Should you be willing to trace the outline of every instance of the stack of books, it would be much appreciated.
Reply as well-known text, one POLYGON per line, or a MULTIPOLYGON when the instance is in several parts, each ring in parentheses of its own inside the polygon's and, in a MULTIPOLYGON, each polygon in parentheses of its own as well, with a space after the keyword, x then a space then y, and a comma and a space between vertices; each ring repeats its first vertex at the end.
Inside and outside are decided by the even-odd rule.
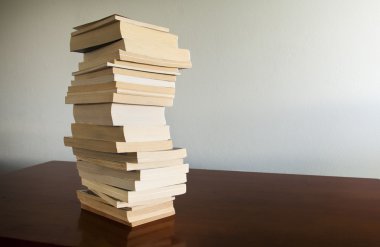
POLYGON ((190 54, 188 50, 178 48, 178 38, 166 28, 136 21, 117 15, 113 15, 103 19, 76 27, 71 36, 70 51, 84 53, 83 61, 79 63, 79 70, 73 73, 74 77, 65 99, 67 104, 73 104, 73 111, 75 122, 71 125, 72 136, 63 138, 65 145, 71 147, 77 159, 77 168, 83 184, 89 189, 76 191, 82 208, 92 212, 131 226, 139 225, 170 216, 175 214, 173 203, 174 197, 185 193, 189 166, 183 162, 187 151, 183 148, 173 148, 169 127, 165 118, 165 108, 173 105, 176 78, 180 73, 180 69, 191 68, 190 54))

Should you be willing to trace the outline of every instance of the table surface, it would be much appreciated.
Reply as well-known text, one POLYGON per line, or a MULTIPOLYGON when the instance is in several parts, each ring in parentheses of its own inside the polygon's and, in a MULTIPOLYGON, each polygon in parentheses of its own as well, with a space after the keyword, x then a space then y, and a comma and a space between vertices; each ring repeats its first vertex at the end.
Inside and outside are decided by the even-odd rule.
POLYGON ((71 246, 140 246, 290 246, 380 246, 380 181, 373 179, 346 178, 221 171, 198 170, 192 169, 189 174, 187 194, 177 197, 175 201, 176 215, 172 217, 132 229, 94 214, 81 210, 74 191, 81 188, 80 180, 73 162, 52 161, 0 176, 0 244, 10 246, 15 243, 31 246, 46 246, 50 245, 71 246))

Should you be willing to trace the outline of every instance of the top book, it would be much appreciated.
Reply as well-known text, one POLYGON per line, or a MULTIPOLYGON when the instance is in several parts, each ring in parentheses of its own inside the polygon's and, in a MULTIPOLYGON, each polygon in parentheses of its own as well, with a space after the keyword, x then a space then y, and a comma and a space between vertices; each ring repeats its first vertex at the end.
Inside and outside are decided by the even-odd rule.
POLYGON ((87 52, 93 50, 110 43, 124 38, 148 45, 171 47, 172 48, 178 48, 178 37, 175 35, 170 33, 168 28, 158 26, 129 19, 119 15, 111 15, 111 16, 92 22, 80 26, 74 27, 75 31, 71 33, 70 50, 77 52, 87 52))

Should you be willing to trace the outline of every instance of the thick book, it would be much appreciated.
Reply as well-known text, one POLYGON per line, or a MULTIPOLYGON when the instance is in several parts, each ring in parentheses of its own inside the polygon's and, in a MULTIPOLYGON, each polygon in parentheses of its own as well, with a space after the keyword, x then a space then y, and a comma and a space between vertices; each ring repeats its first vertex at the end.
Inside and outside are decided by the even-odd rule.
POLYGON ((147 181, 153 180, 157 182, 156 180, 161 179, 163 180, 167 178, 181 177, 189 172, 189 164, 182 164, 178 165, 159 168, 152 169, 148 169, 132 171, 125 171, 117 170, 110 168, 98 165, 91 162, 85 161, 77 161, 77 168, 83 171, 88 173, 102 175, 126 180, 147 181))
POLYGON ((70 43, 70 50, 77 52, 86 52, 98 48, 98 47, 120 39, 126 39, 131 42, 161 47, 161 46, 165 47, 178 48, 178 37, 175 35, 168 32, 168 29, 136 21, 118 15, 114 15, 107 19, 103 19, 76 27, 76 31, 72 32, 70 43))
POLYGON ((163 74, 174 75, 180 75, 178 68, 165 67, 147 64, 138 63, 113 59, 113 60, 105 62, 101 60, 93 60, 85 62, 80 62, 78 66, 79 70, 72 74, 77 75, 87 73, 93 71, 101 70, 110 67, 121 68, 140 71, 163 74))
POLYGON ((82 184, 90 190, 98 191, 116 199, 122 201, 129 203, 139 203, 143 204, 143 203, 151 200, 156 199, 171 197, 179 195, 186 193, 186 184, 181 184, 169 186, 153 189, 141 191, 131 191, 118 188, 112 186, 91 181, 82 178, 82 184))
POLYGON ((180 158, 181 159, 166 160, 162 161, 146 162, 142 163, 115 161, 106 160, 97 158, 93 158, 86 156, 88 151, 90 152, 101 153, 99 152, 89 150, 85 150, 84 152, 76 151, 79 150, 83 150, 81 149, 72 148, 75 150, 73 150, 75 154, 78 161, 85 161, 101 166, 114 169, 116 170, 127 171, 131 171, 149 169, 165 167, 179 165, 184 164, 184 160, 180 158))
POLYGON ((73 72, 73 73, 75 80, 81 80, 101 77, 103 76, 112 75, 116 74, 121 75, 133 77, 144 78, 158 80, 174 82, 176 81, 176 75, 163 74, 147 72, 143 71, 134 70, 121 68, 111 67, 107 67, 100 70, 91 71, 87 73, 79 73, 73 72))
POLYGON ((106 103, 110 103, 129 104, 136 105, 157 106, 163 106, 168 107, 173 106, 173 98, 163 97, 144 96, 136 95, 124 94, 109 92, 95 92, 97 93, 83 94, 70 94, 69 92, 65 98, 65 104, 83 104, 106 103))
POLYGON ((88 104, 74 105, 73 110, 74 118, 76 123, 83 123, 101 125, 121 126, 126 125, 166 125, 165 112, 165 107, 149 106, 136 105, 122 104, 109 103, 105 104, 88 104))
MULTIPOLYGON (((120 52, 125 56, 129 56, 141 59, 151 60, 164 63, 166 62, 175 64, 179 67, 176 68, 191 68, 191 63, 190 54, 189 50, 176 48, 159 46, 155 45, 150 46, 142 43, 132 42, 126 39, 122 39, 101 48, 84 54, 83 61, 87 61, 96 60, 102 57, 106 57, 110 54, 114 54, 116 52, 120 52)), ((167 66, 161 64, 153 63, 146 63, 149 64, 161 66, 167 66)), ((120 60, 125 60, 123 59, 114 58, 120 60)), ((140 62, 138 61, 131 61, 134 62, 140 62)))
POLYGON ((165 125, 152 125, 144 126, 136 125, 114 126, 110 126, 96 125, 75 123, 71 125, 72 135, 75 138, 90 139, 111 141, 120 142, 139 142, 154 141, 167 140, 171 139, 170 136, 169 126, 165 125))
POLYGON ((157 176, 157 178, 148 180, 140 180, 132 179, 127 176, 123 174, 117 174, 116 176, 111 173, 100 174, 100 170, 95 170, 82 165, 79 161, 77 168, 78 168, 79 176, 84 179, 100 183, 109 185, 127 190, 135 191, 139 191, 152 189, 164 187, 173 185, 186 183, 187 179, 186 173, 170 173, 164 176, 157 176))
POLYGON ((172 94, 153 93, 149 92, 142 91, 130 90, 121 89, 115 88, 117 89, 100 90, 96 91, 80 92, 69 92, 68 91, 67 96, 86 96, 91 94, 108 93, 113 94, 128 95, 135 96, 152 97, 165 98, 174 99, 174 95, 172 94))
POLYGON ((166 95, 174 97, 175 92, 175 88, 167 87, 154 86, 134 84, 132 83, 126 83, 113 81, 113 82, 94 84, 87 85, 69 86, 68 93, 87 93, 103 91, 114 90, 121 90, 115 92, 120 92, 124 91, 127 93, 131 94, 134 92, 142 94, 144 93, 152 95, 166 95))
POLYGON ((143 151, 151 151, 168 150, 174 148, 171 140, 158 141, 142 142, 118 142, 98 140, 83 139, 70 137, 64 137, 64 142, 65 146, 85 149, 103 152, 118 153, 138 152, 143 151))
POLYGON ((100 202, 94 198, 91 194, 81 191, 77 191, 77 195, 79 200, 80 200, 82 209, 84 209, 94 213, 127 225, 131 226, 135 226, 143 224, 163 218, 168 217, 175 214, 175 212, 172 201, 167 202, 143 209, 135 211, 130 210, 122 208, 116 208, 112 206, 105 203, 100 202))
POLYGON ((84 157, 101 160, 118 162, 135 164, 137 165, 143 163, 164 162, 172 160, 184 159, 187 155, 187 152, 185 148, 176 148, 168 150, 161 151, 139 152, 127 153, 119 154, 102 152, 98 152, 74 147, 73 150, 74 155, 84 157))

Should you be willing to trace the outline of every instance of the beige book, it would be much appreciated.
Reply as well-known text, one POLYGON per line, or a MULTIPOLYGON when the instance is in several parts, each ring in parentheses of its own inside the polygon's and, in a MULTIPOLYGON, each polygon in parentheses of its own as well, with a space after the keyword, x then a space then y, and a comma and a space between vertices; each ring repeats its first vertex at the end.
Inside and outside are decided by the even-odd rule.
POLYGON ((101 60, 92 60, 85 62, 80 62, 78 66, 79 70, 72 75, 77 75, 91 72, 104 69, 108 67, 111 67, 127 69, 155 73, 173 75, 180 75, 178 68, 173 68, 153 65, 124 61, 113 59, 113 60, 105 62, 101 60))
POLYGON ((87 95, 91 94, 106 93, 112 93, 126 95, 136 96, 155 97, 160 97, 174 99, 174 95, 168 94, 152 93, 148 92, 144 92, 132 90, 116 89, 110 89, 106 90, 103 90, 87 92, 69 92, 68 91, 67 96, 87 95))
POLYGON ((127 94, 109 93, 94 93, 90 94, 73 95, 69 94, 65 97, 65 104, 84 104, 105 103, 109 103, 130 104, 134 105, 157 106, 164 106, 169 107, 173 105, 173 98, 159 97, 145 96, 131 95, 127 94))
POLYGON ((174 61, 163 59, 158 59, 150 57, 133 54, 127 52, 122 50, 113 51, 109 51, 109 49, 105 49, 100 53, 96 53, 91 57, 86 59, 79 64, 100 63, 111 62, 115 60, 125 61, 144 64, 159 66, 164 67, 180 69, 191 68, 192 66, 191 61, 174 61))
POLYGON ((186 184, 182 184, 169 186, 155 189, 140 191, 130 191, 103 184, 92 181, 87 180, 82 178, 82 184, 88 188, 88 189, 103 193, 116 199, 122 201, 129 203, 135 203, 147 201, 155 199, 171 197, 179 195, 186 193, 186 184))
POLYGON ((122 162, 133 163, 137 165, 144 163, 158 162, 163 161, 161 162, 166 162, 172 160, 184 159, 187 155, 187 152, 185 148, 176 148, 168 150, 161 151, 139 152, 118 154, 102 152, 99 152, 83 149, 73 147, 73 153, 78 156, 82 156, 95 159, 106 161, 122 162))
POLYGON ((115 126, 111 126, 95 125, 87 124, 75 123, 71 125, 72 135, 75 138, 90 139, 111 141, 122 142, 144 142, 149 141, 170 140, 170 135, 169 126, 165 125, 161 126, 160 125, 146 126, 135 125, 115 126))
MULTIPOLYGON (((77 160, 80 161, 80 160, 85 161, 101 166, 106 167, 117 170, 131 171, 149 169, 179 165, 184 164, 184 160, 182 159, 166 160, 162 161, 148 162, 143 163, 123 162, 118 162, 93 158, 89 157, 86 157, 86 152, 82 152, 74 151, 74 153, 76 153, 77 160)), ((93 152, 93 151, 88 150, 88 151, 93 152)), ((97 153, 101 153, 99 152, 94 152, 97 153)))
MULTIPOLYGON (((146 181, 155 180, 162 179, 160 180, 168 179, 172 179, 175 177, 181 177, 185 174, 189 172, 189 164, 182 164, 174 166, 165 167, 150 169, 131 171, 125 171, 117 170, 110 168, 102 166, 86 161, 80 160, 82 161, 77 161, 77 168, 82 171, 89 173, 112 177, 127 180, 131 180, 146 181)), ((151 181, 153 184, 159 181, 151 181)))
POLYGON ((142 43, 146 45, 152 45, 175 48, 178 48, 178 38, 177 36, 166 31, 159 30, 155 28, 151 28, 146 25, 141 25, 141 22, 132 22, 125 18, 120 18, 105 23, 104 20, 102 25, 86 25, 85 29, 75 31, 72 33, 70 43, 70 51, 85 52, 114 41, 121 39, 126 39, 131 42, 142 43))
MULTIPOLYGON (((126 212, 127 216, 133 216, 142 215, 153 211, 162 209, 173 206, 174 197, 169 197, 167 198, 157 199, 147 203, 143 205, 140 205, 132 207, 121 207, 122 211, 126 212)), ((78 198, 82 201, 86 202, 90 202, 94 201, 98 203, 108 204, 108 205, 112 206, 114 205, 107 203, 109 202, 105 200, 101 197, 98 195, 105 195, 99 192, 87 190, 78 190, 77 193, 78 198)), ((112 199, 113 198, 107 196, 107 198, 111 198, 111 200, 113 201, 116 199, 112 199)), ((119 202, 122 203, 124 202, 119 202)))
POLYGON ((168 150, 174 148, 171 140, 158 141, 144 142, 117 142, 98 140, 83 139, 70 137, 64 137, 64 142, 65 146, 85 149, 103 152, 120 153, 136 152, 145 151, 151 151, 168 150))
POLYGON ((158 179, 142 181, 137 180, 120 178, 122 176, 116 177, 111 175, 105 174, 101 174, 94 172, 90 169, 88 169, 78 166, 78 171, 81 178, 99 183, 104 184, 110 185, 115 187, 127 190, 136 191, 140 191, 158 188, 179 184, 187 183, 187 177, 185 173, 181 174, 176 174, 171 176, 159 177, 158 179))
POLYGON ((97 84, 83 85, 73 86, 69 86, 68 91, 68 93, 92 92, 107 90, 117 89, 124 90, 142 92, 160 94, 166 95, 170 95, 174 96, 175 92, 175 88, 165 87, 152 86, 135 84, 131 83, 127 83, 112 81, 112 82, 97 84))
POLYGON ((175 200, 175 197, 173 197, 161 198, 142 202, 135 204, 137 203, 128 203, 120 201, 103 193, 96 191, 84 190, 80 190, 76 192, 78 193, 80 191, 83 197, 86 197, 91 198, 100 202, 105 203, 117 208, 126 208, 132 211, 136 211, 148 207, 166 202, 173 201, 175 200))
POLYGON ((83 61, 85 62, 94 60, 98 60, 103 57, 108 57, 112 54, 115 55, 119 54, 123 56, 113 56, 112 58, 114 59, 133 62, 167 67, 186 68, 191 68, 191 61, 190 54, 189 50, 170 47, 159 46, 154 44, 152 45, 148 45, 141 42, 131 42, 130 40, 122 39, 118 41, 107 45, 103 47, 93 51, 85 53, 83 57, 83 61), (131 59, 126 59, 122 57, 129 57, 131 59))
POLYGON ((81 207, 84 209, 119 222, 132 226, 135 226, 150 222, 155 220, 173 215, 175 213, 174 208, 171 202, 167 202, 158 206, 153 207, 145 209, 145 213, 137 213, 123 208, 119 209, 98 201, 91 198, 82 197, 81 192, 77 193, 79 199, 81 203, 81 207))
POLYGON ((121 68, 111 67, 107 67, 101 70, 92 71, 87 73, 77 74, 73 73, 75 80, 79 80, 96 78, 98 77, 110 75, 116 75, 114 74, 120 75, 134 77, 151 79, 165 81, 175 82, 176 80, 176 76, 174 75, 163 74, 153 73, 142 71, 133 70, 121 68))
POLYGON ((102 125, 120 126, 127 125, 166 125, 165 112, 165 107, 135 105, 123 104, 108 103, 104 104, 90 104, 74 105, 73 109, 73 113, 74 117, 76 123, 82 123, 102 125))
POLYGON ((71 85, 74 86, 90 85, 106 83, 118 81, 117 82, 132 84, 146 86, 160 87, 175 88, 175 82, 159 80, 147 78, 137 77, 125 75, 116 74, 112 74, 110 75, 106 75, 93 78, 83 79, 79 79, 71 81, 71 85))

